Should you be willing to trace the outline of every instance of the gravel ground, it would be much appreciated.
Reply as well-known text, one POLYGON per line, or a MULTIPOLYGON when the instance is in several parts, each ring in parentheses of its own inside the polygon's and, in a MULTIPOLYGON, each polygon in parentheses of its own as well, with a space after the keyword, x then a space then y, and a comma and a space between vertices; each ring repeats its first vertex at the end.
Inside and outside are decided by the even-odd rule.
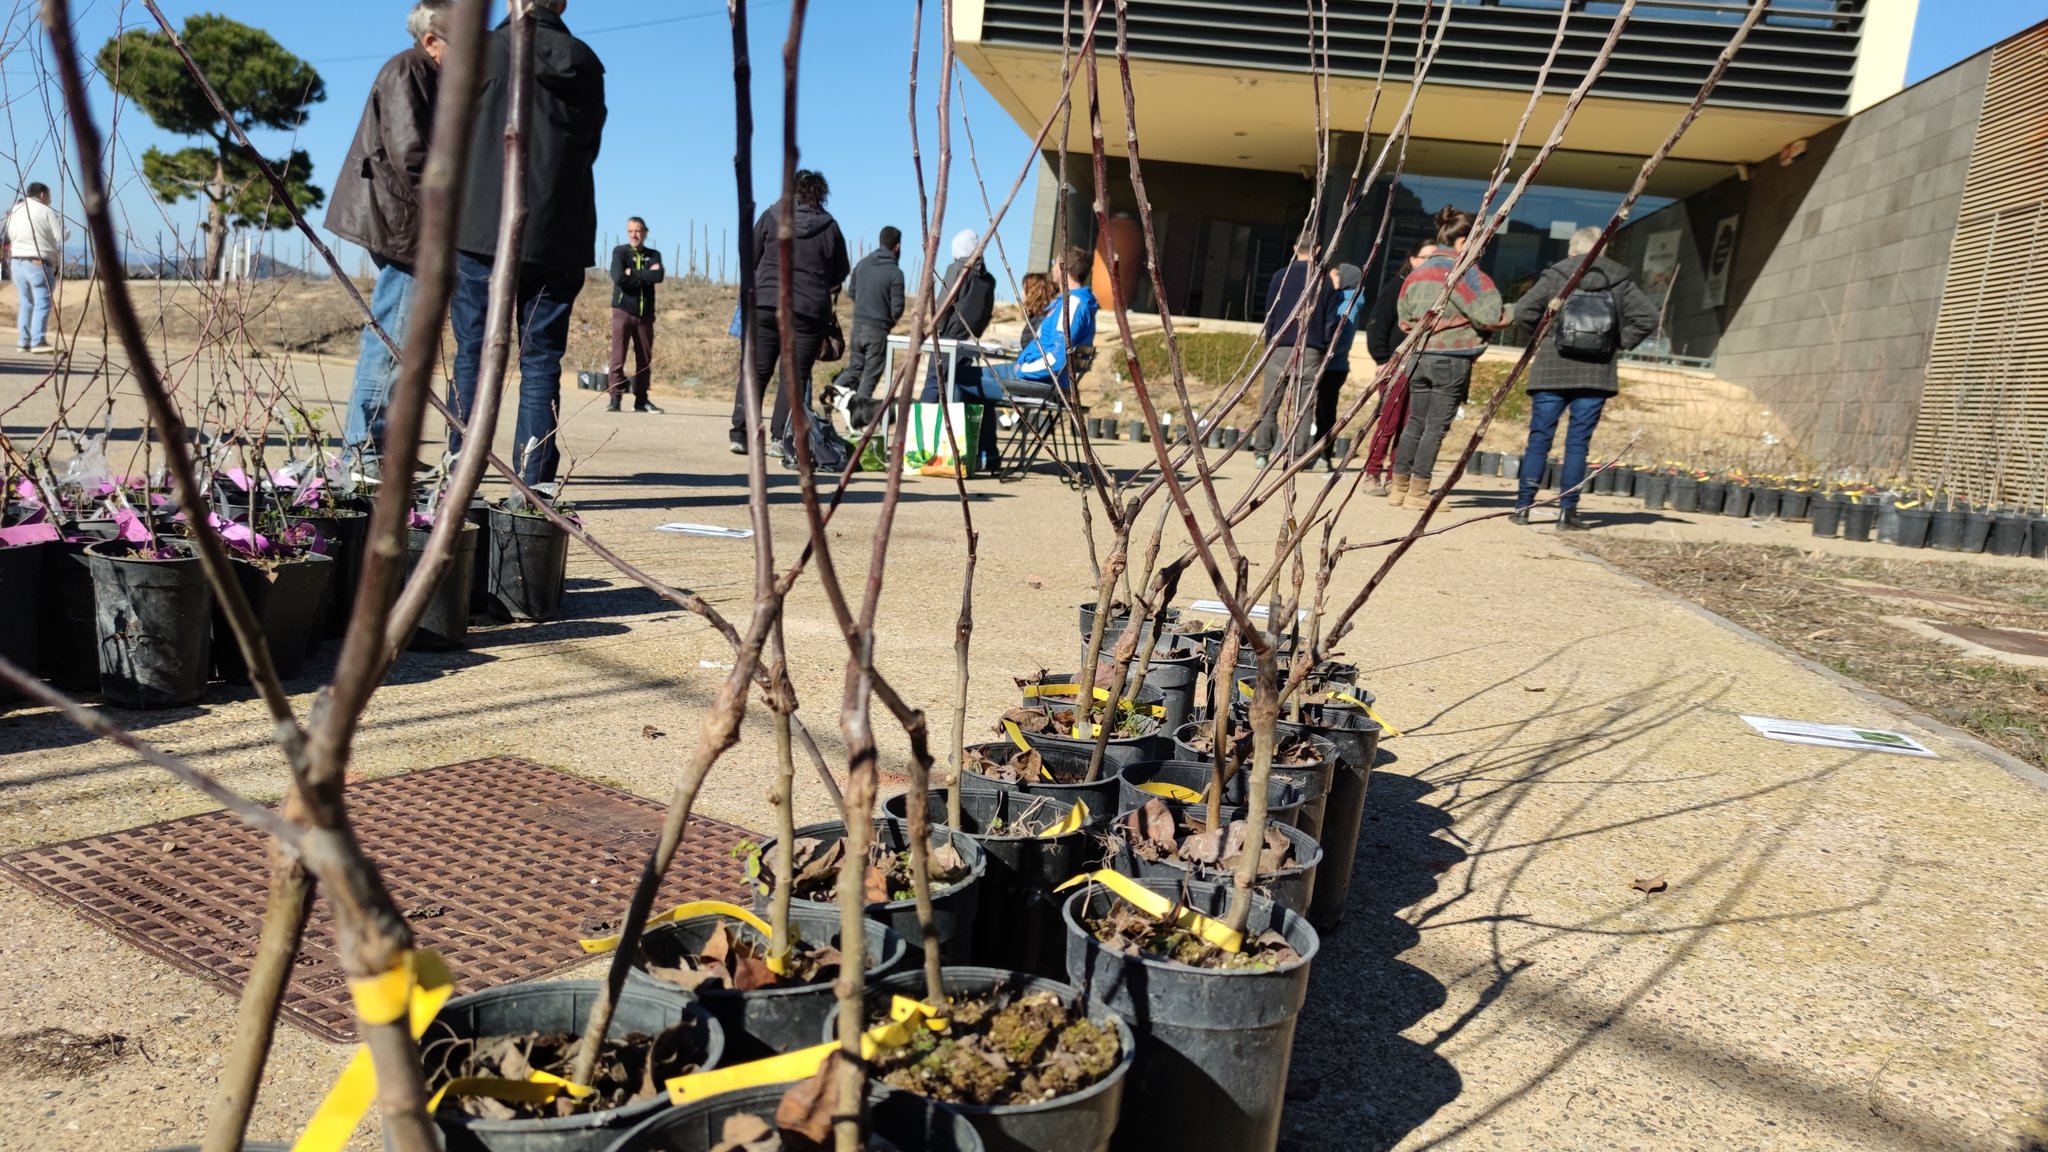
MULTIPOLYGON (((2042 889, 2048 797, 1966 746, 1913 728, 1890 711, 1535 532, 1492 521, 1426 543, 1390 577, 1347 648, 1406 735, 1374 779, 1347 923, 1323 941, 1296 1043, 1286 1138, 1294 1148, 2008 1149, 2039 1146, 2048 1109, 2048 899, 2042 889), (1759 740, 1735 718, 1740 711, 1907 728, 1941 753, 1939 760, 1847 754, 1759 740), (1661 875, 1666 888, 1647 895, 1631 883, 1661 875)), ((356 762, 369 775, 500 753, 521 755, 653 796, 664 796, 729 655, 709 627, 620 582, 579 552, 564 621, 481 630, 465 653, 406 656, 367 716, 356 762)), ((0 1043, 64 1058, 1 1065, 0 1148, 152 1147, 197 1138, 232 1015, 232 1000, 10 884, 0 884, 1 1034, 60 1027, 120 1044, 0 1043)), ((667 399, 667 417, 609 417, 573 404, 563 440, 582 462, 575 497, 592 528, 630 558, 736 612, 748 603, 752 562, 745 543, 653 533, 662 522, 747 523, 739 460, 723 453, 723 405, 667 399)), ((1043 476, 1020 485, 973 484, 981 546, 971 715, 982 724, 1011 700, 1010 672, 1071 661, 1073 604, 1092 597, 1076 497, 1043 476)), ((203 810, 197 797, 44 715, 16 710, 0 720, 0 847, 12 849, 203 810)), ((908 697, 945 720, 964 535, 950 482, 909 480, 886 571, 877 660, 908 697)), ((253 699, 217 690, 201 708, 119 717, 253 794, 276 796, 282 772, 253 699)), ((844 650, 815 579, 793 595, 786 631, 804 715, 833 755, 844 650)), ((252 1136, 287 1140, 341 1065, 344 1050, 283 1030, 252 1136)), ((773 745, 759 708, 706 789, 706 814, 761 828, 773 745)), ((863 578, 882 485, 861 480, 829 532, 850 588, 863 578)), ((796 488, 780 474, 771 495, 780 557, 793 556, 803 533, 796 488)), ((1341 528, 1354 541, 1389 536, 1405 516, 1363 499, 1341 528)), ((346 367, 301 363, 307 387, 346 390, 346 367)), ((1336 592, 1347 597, 1367 576, 1371 553, 1339 569, 1336 592)), ((331 661, 331 648, 294 687, 302 711, 331 661)), ((823 815, 821 789, 799 777, 800 817, 823 815)), ((1460 505, 1498 508, 1504 487, 1484 481, 1460 505)), ((904 743, 884 732, 884 766, 903 765, 904 743)), ((1111 464, 1135 465, 1140 449, 1114 445, 1111 464)), ((1250 473, 1239 464, 1223 479, 1226 496, 1250 473)), ((1270 540, 1246 539, 1248 556, 1270 556, 1270 540)))

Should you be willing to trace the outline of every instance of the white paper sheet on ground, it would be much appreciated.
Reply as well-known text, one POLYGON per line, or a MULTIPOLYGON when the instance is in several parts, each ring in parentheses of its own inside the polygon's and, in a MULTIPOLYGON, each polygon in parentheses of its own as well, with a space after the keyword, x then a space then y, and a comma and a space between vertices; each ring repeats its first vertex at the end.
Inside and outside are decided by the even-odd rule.
POLYGON ((711 525, 677 522, 657 526, 656 531, 666 532, 716 538, 741 540, 752 538, 754 532, 750 529, 729 528, 711 525))
MULTIPOLYGON (((1204 599, 1192 602, 1184 611, 1193 613, 1228 616, 1230 611, 1220 600, 1204 599)), ((1266 605, 1259 605, 1250 610, 1249 616, 1253 619, 1265 619, 1269 616, 1270 608, 1266 605)), ((1298 619, 1306 619, 1309 615, 1308 610, 1298 610, 1297 615, 1298 619)))
POLYGON ((1829 725, 1742 714, 1741 718, 1766 738, 1788 742, 1861 751, 1886 752, 1938 759, 1937 754, 1909 736, 1898 732, 1841 725, 1829 725))

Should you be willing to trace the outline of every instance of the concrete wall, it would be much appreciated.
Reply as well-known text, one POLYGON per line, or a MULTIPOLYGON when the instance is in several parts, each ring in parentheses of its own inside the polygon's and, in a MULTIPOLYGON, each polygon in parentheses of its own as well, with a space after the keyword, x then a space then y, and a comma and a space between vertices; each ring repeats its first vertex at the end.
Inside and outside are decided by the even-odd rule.
POLYGON ((1687 294, 1698 302, 1690 313, 1671 317, 1671 331, 1703 334, 1718 323, 1717 373, 1757 395, 1791 429, 1801 453, 1817 463, 1880 475, 1900 470, 1907 455, 1986 81, 1988 52, 1947 70, 1809 141, 1807 153, 1787 167, 1765 159, 1747 182, 1729 180, 1683 202, 1694 249, 1708 252, 1718 220, 1740 212, 1741 226, 1724 306, 1708 310, 1699 292, 1674 294, 1674 309, 1687 294))

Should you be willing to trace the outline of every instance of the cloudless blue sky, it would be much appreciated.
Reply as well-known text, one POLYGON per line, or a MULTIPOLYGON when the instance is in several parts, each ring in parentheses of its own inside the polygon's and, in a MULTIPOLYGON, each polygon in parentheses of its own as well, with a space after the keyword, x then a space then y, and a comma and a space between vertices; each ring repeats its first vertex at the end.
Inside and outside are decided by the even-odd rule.
MULTIPOLYGON (((600 54, 607 66, 610 115, 597 176, 601 235, 617 236, 631 213, 648 218, 654 243, 681 269, 691 225, 709 227, 712 247, 735 242, 730 42, 722 0, 571 0, 566 22, 600 54)), ((906 96, 914 0, 813 0, 801 60, 799 87, 801 162, 824 171, 832 185, 831 208, 857 251, 886 223, 901 227, 913 249, 918 226, 917 186, 910 159, 906 96)), ((378 65, 405 45, 406 0, 163 0, 173 21, 197 11, 215 11, 265 28, 287 48, 317 65, 329 97, 315 108, 297 140, 315 159, 314 183, 330 189, 378 65)), ((46 101, 55 102, 55 89, 37 90, 35 58, 44 52, 28 6, 18 6, 0 38, 10 50, 0 71, 11 145, 0 137, 0 182, 57 181, 46 101)), ((1922 0, 1909 63, 1909 82, 1924 78, 2048 16, 2048 0, 1922 0)), ((756 193, 763 205, 778 192, 781 119, 781 45, 788 28, 789 0, 753 0, 756 193)), ((143 189, 136 169, 145 146, 181 147, 130 108, 120 120, 116 172, 121 207, 137 243, 149 250, 175 226, 190 244, 200 212, 194 201, 160 208, 143 189)), ((963 67, 964 97, 992 198, 1000 199, 1027 159, 1029 140, 963 67)), ((933 111, 939 66, 937 0, 927 0, 921 62, 921 129, 928 181, 937 158, 933 111)), ((89 53, 115 31, 117 20, 148 21, 140 5, 112 0, 75 0, 79 43, 89 53)), ((986 222, 956 119, 956 162, 945 232, 986 222)), ((1024 259, 1035 184, 1028 181, 999 233, 1014 261, 1024 259)), ((297 238, 280 233, 273 249, 281 259, 297 260, 297 238)), ((267 150, 282 154, 288 142, 282 133, 257 138, 267 150)), ((112 105, 101 89, 96 104, 103 128, 112 105)), ((354 271, 359 255, 344 247, 343 266, 354 271)))

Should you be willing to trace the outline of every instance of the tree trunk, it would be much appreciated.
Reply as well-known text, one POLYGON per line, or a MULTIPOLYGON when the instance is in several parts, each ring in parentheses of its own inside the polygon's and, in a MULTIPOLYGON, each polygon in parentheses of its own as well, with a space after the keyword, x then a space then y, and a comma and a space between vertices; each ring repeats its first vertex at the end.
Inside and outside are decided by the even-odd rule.
POLYGON ((209 204, 209 220, 204 227, 207 238, 203 280, 208 283, 216 282, 221 274, 227 231, 226 198, 228 194, 225 166, 225 143, 221 143, 216 153, 216 167, 213 181, 206 191, 209 204))

